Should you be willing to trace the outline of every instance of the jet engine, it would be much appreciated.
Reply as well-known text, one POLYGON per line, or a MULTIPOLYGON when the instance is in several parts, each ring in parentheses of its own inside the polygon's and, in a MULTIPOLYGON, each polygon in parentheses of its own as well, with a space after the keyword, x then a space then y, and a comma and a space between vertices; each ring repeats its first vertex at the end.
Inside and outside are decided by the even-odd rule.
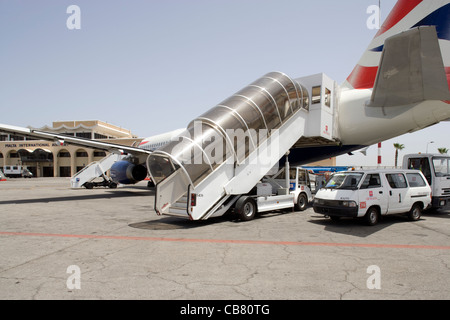
POLYGON ((122 184, 134 184, 145 179, 147 176, 147 171, 146 167, 140 164, 135 164, 126 160, 122 160, 114 163, 110 170, 110 175, 113 181, 122 184))

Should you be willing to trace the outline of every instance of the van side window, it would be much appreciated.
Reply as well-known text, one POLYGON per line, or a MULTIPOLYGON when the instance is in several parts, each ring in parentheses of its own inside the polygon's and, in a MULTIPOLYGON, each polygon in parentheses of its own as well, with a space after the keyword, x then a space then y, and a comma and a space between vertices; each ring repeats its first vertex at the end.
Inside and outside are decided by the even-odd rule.
POLYGON ((395 173, 391 174, 386 174, 386 177, 388 181, 391 188, 406 188, 407 186, 406 180, 403 174, 399 173, 395 173))
POLYGON ((420 174, 416 173, 407 173, 406 175, 410 187, 421 187, 426 186, 426 184, 424 180, 420 174))
POLYGON ((371 188, 376 188, 381 187, 381 183, 380 176, 379 174, 368 174, 364 180, 360 188, 362 189, 371 188))

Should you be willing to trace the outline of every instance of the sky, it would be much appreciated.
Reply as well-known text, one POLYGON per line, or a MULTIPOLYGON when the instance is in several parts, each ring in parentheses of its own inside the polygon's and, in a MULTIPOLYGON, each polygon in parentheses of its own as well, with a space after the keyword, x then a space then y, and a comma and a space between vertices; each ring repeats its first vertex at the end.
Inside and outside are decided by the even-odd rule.
MULTIPOLYGON (((340 84, 346 79, 377 31, 367 28, 368 6, 378 4, 378 0, 344 0, 340 1, 272 0, 74 0, 0 0, 0 123, 21 126, 42 127, 61 120, 101 120, 131 130, 136 136, 145 137, 185 127, 192 120, 263 75, 272 71, 281 71, 294 78, 323 72, 340 84), (73 11, 66 12, 70 5, 76 5, 80 9, 79 22, 80 29, 69 29, 66 21, 73 22, 73 11)), ((406 145, 399 155, 416 152, 425 152, 427 145, 430 152, 437 152, 438 147, 450 148, 448 137, 450 121, 420 131, 383 142, 382 153, 383 165, 394 165, 394 142, 406 145)), ((356 151, 353 156, 339 156, 338 165, 377 165, 377 146, 370 146, 365 157, 356 151)), ((396 0, 381 0, 382 21, 395 4, 396 0)))

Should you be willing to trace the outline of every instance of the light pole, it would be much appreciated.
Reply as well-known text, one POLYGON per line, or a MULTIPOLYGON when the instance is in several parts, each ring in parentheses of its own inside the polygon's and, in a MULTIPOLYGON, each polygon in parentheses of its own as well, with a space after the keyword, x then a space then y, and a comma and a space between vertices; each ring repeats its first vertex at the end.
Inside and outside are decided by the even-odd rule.
POLYGON ((434 143, 434 141, 431 141, 427 143, 426 150, 427 155, 428 153, 428 146, 430 143, 434 143))

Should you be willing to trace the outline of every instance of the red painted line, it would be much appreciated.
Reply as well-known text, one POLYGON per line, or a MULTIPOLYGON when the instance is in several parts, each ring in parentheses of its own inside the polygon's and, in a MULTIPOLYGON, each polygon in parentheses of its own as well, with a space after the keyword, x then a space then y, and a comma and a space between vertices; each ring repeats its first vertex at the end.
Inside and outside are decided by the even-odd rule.
POLYGON ((24 236, 45 237, 66 238, 89 239, 116 240, 127 240, 150 241, 176 242, 195 243, 216 243, 239 244, 275 245, 302 246, 342 247, 378 248, 403 249, 422 249, 445 250, 450 250, 450 246, 418 245, 386 244, 346 243, 307 242, 285 241, 244 240, 209 239, 166 238, 160 237, 143 237, 125 236, 103 235, 86 235, 64 234, 31 233, 19 232, 0 232, 0 236, 24 236))

